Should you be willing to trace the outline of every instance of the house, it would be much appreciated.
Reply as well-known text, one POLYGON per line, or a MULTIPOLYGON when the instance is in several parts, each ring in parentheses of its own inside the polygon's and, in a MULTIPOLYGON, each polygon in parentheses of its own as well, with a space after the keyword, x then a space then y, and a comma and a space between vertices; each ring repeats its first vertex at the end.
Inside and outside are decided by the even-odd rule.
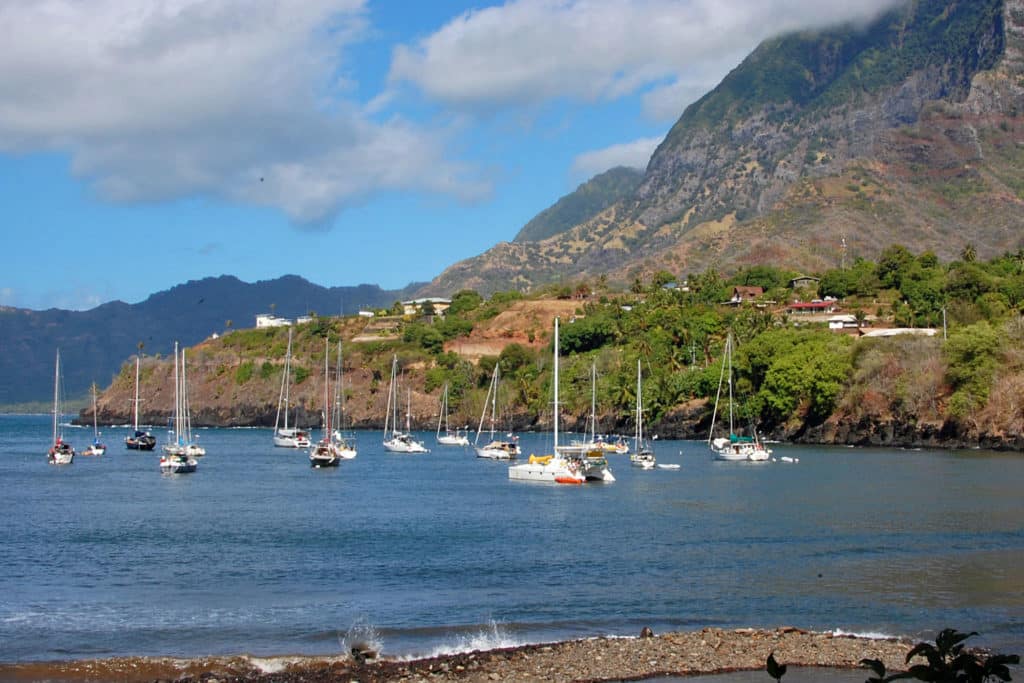
POLYGON ((763 288, 759 286, 735 286, 731 297, 727 304, 735 306, 745 303, 752 303, 763 296, 764 292, 763 288))
POLYGON ((278 317, 272 314, 258 314, 256 317, 256 327, 259 328, 280 327, 292 325, 292 321, 288 319, 278 317))
POLYGON ((856 316, 851 314, 841 314, 839 315, 834 315, 828 319, 828 325, 830 330, 856 329, 859 327, 856 316))
POLYGON ((786 305, 786 313, 791 314, 833 314, 836 310, 836 303, 833 301, 827 301, 816 300, 809 302, 793 302, 786 305))
POLYGON ((440 315, 444 315, 445 311, 451 306, 451 299, 436 297, 427 297, 401 302, 404 315, 411 316, 420 314, 428 302, 432 305, 434 314, 440 315))
POLYGON ((805 276, 801 275, 790 280, 788 286, 792 289, 814 288, 816 289, 820 281, 820 278, 809 276, 805 276))

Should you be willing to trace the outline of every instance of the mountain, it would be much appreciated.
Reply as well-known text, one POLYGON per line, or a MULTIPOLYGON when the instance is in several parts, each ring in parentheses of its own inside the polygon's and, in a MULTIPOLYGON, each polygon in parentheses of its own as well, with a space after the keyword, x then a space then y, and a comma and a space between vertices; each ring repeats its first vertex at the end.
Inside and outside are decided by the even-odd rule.
POLYGON ((116 301, 85 311, 50 309, 41 312, 0 306, 0 375, 6 379, 0 386, 0 405, 45 400, 52 395, 52 378, 55 349, 61 348, 66 391, 70 397, 83 396, 93 381, 104 387, 142 342, 146 354, 169 354, 176 340, 190 346, 228 327, 242 328, 255 326, 255 314, 271 312, 284 317, 294 317, 314 311, 324 314, 335 314, 365 306, 384 307, 405 296, 406 290, 390 291, 371 285, 326 288, 311 283, 298 276, 291 275, 249 284, 229 275, 192 281, 152 295, 137 305, 116 301))
POLYGON ((564 232, 572 227, 592 218, 613 204, 630 196, 637 189, 644 177, 641 170, 625 167, 616 167, 594 177, 581 185, 573 192, 558 200, 554 205, 543 211, 525 225, 512 241, 518 242, 539 241, 564 232))
POLYGON ((810 273, 840 266, 844 258, 874 258, 893 241, 949 260, 970 243, 982 259, 1022 246, 1024 215, 1024 0, 918 0, 903 4, 870 23, 787 35, 763 42, 712 91, 688 107, 655 152, 636 191, 570 228, 537 240, 501 243, 484 254, 453 265, 420 292, 440 294, 471 286, 486 293, 512 286, 526 291, 550 282, 603 276, 624 283, 662 268, 681 276, 711 267, 729 271, 744 265, 785 262, 810 273))

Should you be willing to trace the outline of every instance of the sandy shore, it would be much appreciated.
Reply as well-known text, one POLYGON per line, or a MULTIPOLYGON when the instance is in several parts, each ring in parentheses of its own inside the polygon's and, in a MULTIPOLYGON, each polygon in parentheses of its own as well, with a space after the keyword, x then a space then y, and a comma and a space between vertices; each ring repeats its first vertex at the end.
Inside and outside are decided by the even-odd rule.
POLYGON ((670 633, 641 638, 598 638, 457 654, 407 661, 384 658, 361 661, 350 656, 333 658, 303 657, 255 658, 246 656, 181 660, 166 658, 130 658, 57 663, 4 665, 0 670, 2 680, 121 681, 189 681, 246 683, 391 682, 462 681, 466 683, 566 681, 584 682, 638 680, 659 676, 692 676, 700 674, 762 669, 770 652, 779 662, 797 666, 857 668, 862 658, 880 659, 891 669, 901 669, 911 642, 869 639, 809 632, 793 628, 770 630, 706 628, 700 631, 670 633))

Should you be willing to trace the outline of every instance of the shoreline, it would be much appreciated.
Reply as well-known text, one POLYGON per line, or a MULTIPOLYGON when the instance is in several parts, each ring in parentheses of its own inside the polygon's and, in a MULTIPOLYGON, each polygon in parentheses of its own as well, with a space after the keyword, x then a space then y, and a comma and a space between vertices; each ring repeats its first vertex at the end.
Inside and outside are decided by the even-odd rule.
POLYGON ((329 656, 293 656, 259 657, 245 655, 188 658, 142 657, 0 664, 0 680, 7 681, 213 681, 239 683, 358 681, 362 683, 449 681, 488 683, 492 681, 575 681, 581 683, 645 680, 654 677, 698 675, 763 670, 767 656, 773 652, 777 661, 791 666, 860 669, 861 658, 881 659, 890 670, 901 670, 912 642, 900 638, 878 639, 782 627, 773 630, 745 628, 735 629, 710 628, 637 637, 599 637, 406 659, 386 656, 378 658, 355 648, 352 654, 329 656))

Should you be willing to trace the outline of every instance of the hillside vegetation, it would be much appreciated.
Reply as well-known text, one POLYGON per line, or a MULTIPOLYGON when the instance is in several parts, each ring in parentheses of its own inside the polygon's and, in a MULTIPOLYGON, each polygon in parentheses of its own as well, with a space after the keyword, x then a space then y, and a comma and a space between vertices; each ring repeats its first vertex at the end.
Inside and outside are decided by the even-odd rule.
MULTIPOLYGON (((1024 413, 1020 404, 1024 382, 1024 250, 982 262, 967 248, 958 260, 944 264, 931 252, 916 254, 899 245, 886 248, 878 262, 858 259, 848 267, 820 272, 816 290, 791 290, 790 281, 799 273, 766 266, 749 267, 726 279, 712 269, 689 277, 686 286, 666 286, 678 279, 666 271, 633 282, 629 292, 610 288, 604 280, 553 286, 532 300, 512 291, 485 298, 470 289, 457 293, 447 315, 395 319, 400 336, 376 341, 350 342, 365 331, 365 319, 320 317, 295 329, 295 386, 292 393, 301 424, 318 425, 325 338, 349 340, 344 347, 348 424, 374 428, 382 425, 392 356, 398 355, 404 387, 411 390, 413 422, 422 429, 435 427, 442 386, 449 384, 455 424, 476 425, 493 367, 501 366, 503 428, 546 428, 550 424, 552 312, 562 317, 562 393, 566 424, 582 430, 590 407, 590 365, 596 365, 599 424, 604 431, 632 433, 637 359, 642 363, 648 425, 660 435, 705 438, 721 371, 720 361, 726 336, 731 333, 738 343, 734 363, 742 421, 786 441, 1024 448, 1024 413), (827 296, 842 299, 842 309, 864 326, 905 328, 947 325, 948 336, 859 337, 858 330, 832 331, 819 319, 786 312, 787 301, 827 296), (737 306, 725 305, 736 285, 761 287, 759 301, 737 306), (460 349, 480 349, 484 341, 493 353, 460 355, 460 349)), ((193 348, 189 358, 195 421, 220 425, 273 425, 287 336, 285 328, 238 330, 193 348)), ((143 364, 146 420, 163 425, 171 408, 171 364, 165 359, 148 357, 143 364)), ((134 364, 129 361, 99 401, 101 421, 124 422, 130 406, 134 364)))

